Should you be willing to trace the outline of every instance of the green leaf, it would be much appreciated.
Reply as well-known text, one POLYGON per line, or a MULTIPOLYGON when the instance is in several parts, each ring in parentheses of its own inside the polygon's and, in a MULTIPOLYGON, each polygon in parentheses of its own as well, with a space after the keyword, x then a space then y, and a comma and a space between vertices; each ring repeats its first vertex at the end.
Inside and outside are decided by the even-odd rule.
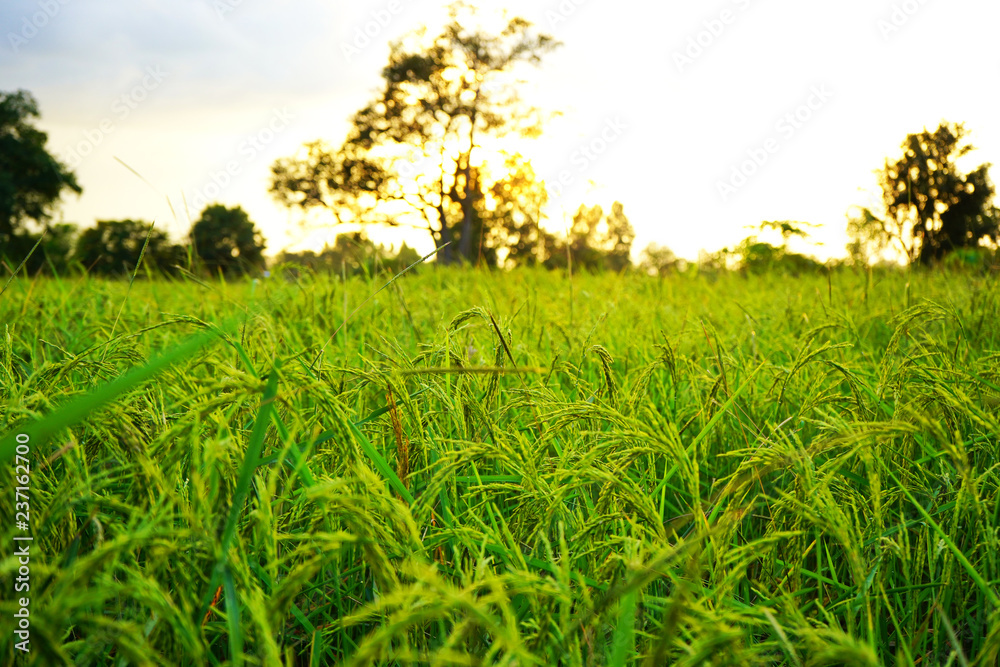
POLYGON ((94 412, 101 409, 121 395, 140 386, 173 364, 192 355, 218 335, 215 331, 206 331, 191 338, 179 346, 156 357, 144 366, 133 369, 109 383, 85 395, 71 401, 51 414, 25 427, 8 432, 0 441, 0 465, 14 458, 18 435, 27 436, 31 448, 43 447, 59 432, 84 420, 94 412))

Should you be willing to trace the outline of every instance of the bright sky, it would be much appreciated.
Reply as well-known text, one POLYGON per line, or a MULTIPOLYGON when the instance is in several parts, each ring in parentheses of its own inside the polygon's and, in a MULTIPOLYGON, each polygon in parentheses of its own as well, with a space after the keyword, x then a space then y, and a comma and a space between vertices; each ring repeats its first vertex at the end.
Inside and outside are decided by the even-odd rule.
MULTIPOLYGON (((844 255, 847 208, 877 203, 879 192, 873 171, 894 156, 907 133, 936 128, 941 119, 965 122, 977 147, 966 167, 1000 162, 1000 95, 998 91, 1000 3, 993 0, 843 0, 832 4, 790 0, 728 0, 652 3, 635 0, 482 0, 477 6, 523 16, 564 44, 544 59, 523 96, 545 109, 564 112, 539 139, 521 147, 539 174, 551 181, 565 171, 567 181, 551 206, 549 227, 560 230, 580 203, 622 203, 638 234, 636 250, 653 240, 686 257, 736 243, 764 220, 800 220, 824 226, 813 234, 823 247, 800 247, 821 257, 844 255)), ((90 225, 97 219, 154 219, 179 239, 207 201, 243 206, 266 234, 269 254, 305 239, 332 239, 334 230, 308 236, 295 224, 302 216, 277 206, 267 192, 271 163, 319 137, 337 145, 345 135, 349 116, 374 98, 391 41, 425 23, 435 35, 446 20, 441 0, 295 0, 4 0, 0 7, 0 90, 28 89, 38 98, 51 149, 74 168, 85 194, 67 199, 64 220, 90 225)), ((429 250, 429 236, 416 234, 407 240, 429 250)), ((387 242, 398 238, 391 231, 374 236, 387 242)))

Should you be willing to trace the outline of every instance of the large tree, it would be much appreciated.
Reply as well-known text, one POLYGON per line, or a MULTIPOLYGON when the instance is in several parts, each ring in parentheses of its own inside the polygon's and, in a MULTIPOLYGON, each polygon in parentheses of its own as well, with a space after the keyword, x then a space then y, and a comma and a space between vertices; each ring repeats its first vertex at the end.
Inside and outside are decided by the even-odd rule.
POLYGON ((228 208, 220 204, 215 204, 206 207, 191 229, 190 239, 196 253, 210 271, 228 274, 252 272, 263 268, 265 264, 263 253, 265 243, 261 234, 244 210, 239 206, 228 208))
POLYGON ((14 236, 24 232, 26 223, 35 222, 42 226, 48 223, 63 191, 67 189, 79 194, 82 190, 71 172, 47 151, 47 134, 34 127, 33 119, 39 118, 38 103, 28 91, 20 90, 13 93, 0 92, 0 248, 10 247, 14 236))
POLYGON ((520 18, 510 19, 498 33, 468 26, 474 22, 475 12, 462 2, 450 8, 451 21, 440 35, 428 42, 421 31, 390 45, 389 64, 383 69, 384 91, 353 116, 348 136, 339 148, 333 149, 321 142, 308 143, 301 154, 277 161, 272 168, 272 193, 283 204, 305 209, 322 208, 332 211, 338 222, 404 224, 400 218, 416 220, 415 225, 428 231, 437 246, 449 244, 437 257, 444 263, 497 259, 490 249, 482 201, 491 181, 503 180, 503 173, 492 176, 484 144, 510 135, 535 136, 540 132, 541 112, 521 102, 513 78, 524 64, 538 64, 542 55, 559 45, 550 36, 534 32, 530 23, 520 18))
POLYGON ((885 215, 881 218, 867 207, 850 217, 848 229, 852 242, 848 249, 857 256, 879 253, 888 248, 894 248, 902 252, 910 263, 933 264, 954 249, 977 247, 984 238, 997 242, 1000 216, 993 205, 994 187, 988 175, 989 164, 983 164, 965 175, 959 171, 955 161, 976 149, 966 141, 968 133, 963 125, 942 122, 936 131, 908 135, 902 146, 903 156, 893 162, 887 160, 879 176, 885 215))

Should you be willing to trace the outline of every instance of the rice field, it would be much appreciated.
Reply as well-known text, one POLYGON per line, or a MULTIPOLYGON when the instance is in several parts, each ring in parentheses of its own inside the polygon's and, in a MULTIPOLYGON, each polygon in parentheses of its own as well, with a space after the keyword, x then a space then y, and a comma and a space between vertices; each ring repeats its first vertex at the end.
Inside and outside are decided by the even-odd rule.
POLYGON ((14 279, 0 298, 0 581, 0 663, 34 665, 613 665, 995 665, 1000 653, 1000 418, 1000 288, 995 277, 967 273, 839 272, 819 276, 565 275, 527 270, 493 274, 426 266, 396 279, 310 276, 227 283, 195 280, 14 279), (23 488, 31 509, 26 528, 15 522, 15 488, 23 488), (28 581, 16 550, 31 544, 28 581), (30 644, 18 648, 27 613, 30 644))

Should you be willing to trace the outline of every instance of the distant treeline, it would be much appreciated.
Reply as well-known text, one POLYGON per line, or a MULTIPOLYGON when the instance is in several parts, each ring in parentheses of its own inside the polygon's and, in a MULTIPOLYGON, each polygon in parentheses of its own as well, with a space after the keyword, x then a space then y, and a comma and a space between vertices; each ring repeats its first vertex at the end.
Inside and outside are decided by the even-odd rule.
MULTIPOLYGON (((207 207, 183 243, 172 243, 166 233, 148 222, 136 220, 98 221, 95 227, 82 229, 67 223, 51 224, 41 233, 20 232, 0 246, 0 260, 9 274, 18 268, 31 275, 60 275, 85 274, 109 277, 192 274, 234 277, 246 275, 258 276, 271 269, 293 276, 305 272, 352 276, 399 272, 421 259, 421 253, 405 243, 397 248, 375 243, 363 230, 339 234, 332 245, 325 245, 321 250, 283 251, 268 260, 263 254, 265 243, 243 209, 215 205, 207 207)), ((824 262, 789 249, 788 238, 809 236, 798 222, 763 222, 760 230, 781 230, 783 241, 779 246, 762 241, 752 234, 735 247, 701 253, 694 262, 678 257, 669 248, 653 243, 642 249, 636 263, 630 258, 633 234, 617 203, 611 216, 603 219, 601 207, 581 207, 568 234, 558 236, 541 229, 533 242, 506 249, 501 258, 489 264, 509 269, 523 266, 574 272, 634 271, 650 275, 699 272, 710 274, 733 271, 748 274, 780 273, 792 276, 844 268, 865 268, 876 263, 884 269, 905 268, 898 261, 873 261, 859 254, 824 262)), ((952 250, 933 265, 950 269, 1000 270, 1000 254, 995 248, 971 247, 952 250)))
POLYGON ((43 273, 61 275, 79 272, 104 276, 129 276, 137 273, 175 274, 183 271, 231 276, 262 271, 266 264, 263 253, 265 245, 262 235, 241 207, 229 208, 217 204, 206 207, 192 227, 184 243, 174 243, 165 232, 149 222, 138 220, 101 220, 93 227, 82 229, 70 223, 47 224, 40 233, 24 229, 8 235, 0 243, 0 259, 10 272, 19 267, 31 274, 43 273))
MULTIPOLYGON (((386 203, 409 203, 437 249, 433 262, 503 269, 533 266, 577 272, 637 270, 660 275, 681 270, 804 273, 843 264, 862 268, 881 262, 927 266, 974 266, 995 269, 1000 238, 1000 209, 993 205, 995 190, 985 163, 967 174, 957 170, 956 159, 972 151, 964 125, 944 122, 936 130, 907 135, 899 159, 887 160, 879 175, 883 198, 879 209, 858 208, 848 216, 848 258, 825 264, 788 248, 791 238, 807 239, 810 223, 791 221, 764 221, 758 229, 782 240, 778 246, 751 235, 732 248, 702 253, 696 263, 679 259, 667 246, 648 245, 633 264, 634 228, 617 200, 607 212, 600 206, 580 205, 564 233, 554 233, 543 223, 549 190, 522 155, 507 155, 500 176, 487 183, 487 166, 472 164, 470 148, 446 161, 414 163, 401 158, 386 162, 372 152, 381 142, 394 145, 412 136, 398 109, 413 105, 411 97, 431 83, 459 85, 452 93, 459 99, 468 98, 462 85, 442 76, 452 67, 450 58, 428 63, 423 78, 399 89, 395 78, 414 76, 405 58, 389 69, 389 98, 356 114, 353 132, 339 149, 331 150, 321 142, 309 143, 299 155, 279 160, 272 166, 271 194, 291 210, 321 210, 361 231, 338 235, 333 244, 317 251, 280 252, 273 263, 336 273, 398 271, 420 258, 415 250, 404 244, 398 250, 374 244, 363 231, 374 225, 403 225, 380 206, 386 203), (408 197, 406 184, 421 186, 416 201, 408 197)), ((186 272, 229 276, 262 274, 268 268, 263 235, 240 206, 207 205, 182 241, 173 240, 162 230, 143 220, 101 220, 89 229, 51 220, 64 192, 82 193, 74 174, 46 150, 47 136, 33 124, 40 111, 29 92, 0 93, 0 264, 8 274, 21 270, 62 275, 76 271, 105 276, 186 272)), ((427 136, 436 136, 437 115, 424 117, 427 136)))

